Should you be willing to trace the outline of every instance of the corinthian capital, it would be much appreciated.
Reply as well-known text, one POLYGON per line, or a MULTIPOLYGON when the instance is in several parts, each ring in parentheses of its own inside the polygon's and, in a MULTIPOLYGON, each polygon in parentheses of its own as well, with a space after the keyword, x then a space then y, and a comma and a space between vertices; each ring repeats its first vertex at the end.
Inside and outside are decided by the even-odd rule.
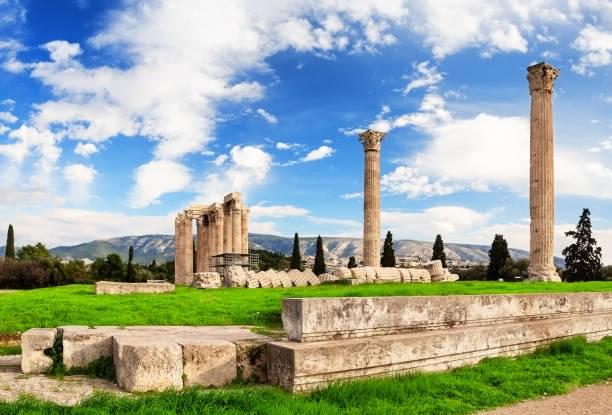
POLYGON ((364 147, 364 151, 373 150, 379 151, 381 142, 385 139, 386 133, 374 131, 374 130, 369 129, 359 135, 360 141, 364 147))
POLYGON ((551 92, 553 88, 555 79, 559 76, 559 70, 544 62, 527 67, 528 74, 526 79, 528 79, 530 92, 541 90, 551 92))

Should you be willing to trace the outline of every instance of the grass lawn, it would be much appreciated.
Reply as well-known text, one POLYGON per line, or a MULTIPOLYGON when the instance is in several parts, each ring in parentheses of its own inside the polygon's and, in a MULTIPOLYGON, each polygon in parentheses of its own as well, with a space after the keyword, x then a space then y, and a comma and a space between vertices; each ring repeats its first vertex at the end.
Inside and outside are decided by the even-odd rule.
POLYGON ((68 408, 24 398, 14 403, 0 404, 0 413, 5 414, 250 414, 471 414, 483 409, 505 405, 542 396, 565 393, 574 387, 612 379, 612 337, 597 343, 587 344, 584 339, 578 338, 553 344, 550 348, 514 359, 498 358, 487 359, 476 366, 457 369, 450 372, 429 374, 416 374, 384 379, 374 379, 334 385, 326 389, 307 395, 292 395, 272 386, 236 386, 220 390, 191 389, 180 392, 168 392, 121 398, 104 395, 97 395, 74 408, 68 408))
POLYGON ((202 290, 179 286, 175 293, 161 294, 109 295, 95 296, 95 287, 91 285, 75 285, 16 292, 0 295, 0 334, 22 332, 33 327, 55 327, 63 325, 115 325, 120 326, 141 325, 251 325, 272 328, 281 327, 281 299, 287 297, 427 295, 569 292, 602 291, 612 291, 612 282, 564 283, 455 282, 431 284, 373 284, 357 286, 327 285, 300 288, 250 289, 239 288, 210 290, 202 290))

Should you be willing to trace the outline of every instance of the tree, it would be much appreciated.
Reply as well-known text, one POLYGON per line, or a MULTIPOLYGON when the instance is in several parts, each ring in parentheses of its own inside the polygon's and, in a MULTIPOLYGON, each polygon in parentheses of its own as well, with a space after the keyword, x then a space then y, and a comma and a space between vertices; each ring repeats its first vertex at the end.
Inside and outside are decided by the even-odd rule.
POLYGON ((356 268, 358 265, 354 256, 350 256, 349 261, 347 267, 350 268, 356 268))
POLYGON ((439 233, 436 237, 433 247, 433 252, 431 260, 439 260, 442 262, 442 266, 445 268, 447 267, 445 250, 444 249, 444 244, 442 238, 440 234, 439 233))
POLYGON ((135 271, 133 261, 134 251, 133 246, 129 246, 128 257, 128 261, 127 270, 126 281, 129 282, 135 282, 135 271))
POLYGON ((17 253, 17 258, 20 260, 39 260, 52 257, 47 248, 40 242, 35 245, 28 245, 21 247, 17 253))
POLYGON ((298 233, 295 233, 294 237, 293 248, 291 259, 290 269, 294 269, 301 270, 302 268, 302 263, 299 244, 299 238, 298 233))
POLYGON ((565 269, 563 275, 567 281, 589 281, 601 279, 601 270, 602 266, 601 261, 602 256, 601 247, 597 247, 597 242, 592 236, 590 213, 589 209, 585 208, 581 215, 575 231, 564 232, 566 236, 573 238, 575 242, 566 247, 562 252, 565 257, 565 269))
POLYGON ((511 258, 510 255, 507 242, 501 234, 496 234, 492 243, 491 248, 489 251, 489 257, 490 259, 487 272, 487 276, 489 280, 498 280, 501 276, 501 270, 505 266, 507 261, 511 258))
POLYGON ((381 261, 381 267, 395 267, 396 262, 395 257, 393 245, 392 234, 390 231, 388 231, 383 245, 383 251, 381 261))
POLYGON ((105 259, 97 258, 91 266, 91 270, 93 275, 96 280, 107 280, 120 281, 124 279, 126 274, 125 265, 121 257, 116 254, 110 254, 105 259))
POLYGON ((9 224, 7 235, 7 240, 5 250, 5 258, 15 259, 14 233, 14 230, 12 224, 9 224))
POLYGON ((326 272, 326 268, 325 264, 323 246, 323 241, 320 235, 319 235, 316 242, 316 250, 314 264, 313 271, 317 276, 322 274, 326 272))

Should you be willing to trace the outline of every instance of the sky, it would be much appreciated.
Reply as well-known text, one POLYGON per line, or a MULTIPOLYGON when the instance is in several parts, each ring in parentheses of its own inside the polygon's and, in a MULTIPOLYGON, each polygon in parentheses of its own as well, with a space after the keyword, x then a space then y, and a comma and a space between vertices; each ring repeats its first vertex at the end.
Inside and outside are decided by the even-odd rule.
POLYGON ((211 203, 234 191, 242 192, 251 211, 250 232, 284 235, 360 236, 362 231, 363 149, 356 135, 367 127, 388 132, 381 151, 382 231, 392 230, 395 239, 433 240, 438 232, 446 242, 489 244, 496 233, 503 233, 512 248, 529 248, 529 95, 525 68, 544 60, 561 70, 554 92, 556 200, 555 250, 558 255, 568 242, 563 233, 574 228, 583 207, 591 210, 594 233, 604 251, 604 262, 612 264, 612 3, 607 0, 467 0, 459 2, 414 0, 221 0, 0 0, 0 230, 13 223, 18 245, 40 241, 52 247, 123 235, 172 233, 175 214, 191 203, 211 203))

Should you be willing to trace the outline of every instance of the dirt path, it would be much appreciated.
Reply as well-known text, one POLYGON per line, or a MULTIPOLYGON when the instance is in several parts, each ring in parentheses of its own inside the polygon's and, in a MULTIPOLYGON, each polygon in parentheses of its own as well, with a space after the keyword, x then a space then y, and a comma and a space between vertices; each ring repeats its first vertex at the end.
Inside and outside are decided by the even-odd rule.
POLYGON ((522 402, 518 404, 489 411, 479 413, 479 415, 529 415, 533 414, 538 415, 608 415, 612 414, 612 382, 608 381, 603 384, 593 385, 586 387, 577 389, 565 395, 554 396, 522 402))

